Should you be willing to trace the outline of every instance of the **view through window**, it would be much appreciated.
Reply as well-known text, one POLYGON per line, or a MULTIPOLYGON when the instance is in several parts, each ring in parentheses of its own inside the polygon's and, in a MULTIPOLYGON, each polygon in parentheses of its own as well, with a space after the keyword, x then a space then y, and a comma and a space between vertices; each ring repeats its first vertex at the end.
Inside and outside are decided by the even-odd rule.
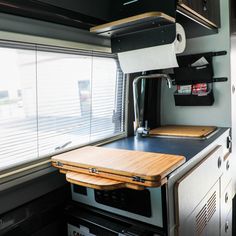
POLYGON ((25 49, 0 47, 0 63, 1 67, 0 80, 0 170, 2 170, 52 154, 56 151, 63 151, 68 148, 85 144, 101 140, 125 133, 125 79, 119 68, 116 58, 106 55, 99 55, 90 53, 80 52, 47 50, 38 48, 25 49))

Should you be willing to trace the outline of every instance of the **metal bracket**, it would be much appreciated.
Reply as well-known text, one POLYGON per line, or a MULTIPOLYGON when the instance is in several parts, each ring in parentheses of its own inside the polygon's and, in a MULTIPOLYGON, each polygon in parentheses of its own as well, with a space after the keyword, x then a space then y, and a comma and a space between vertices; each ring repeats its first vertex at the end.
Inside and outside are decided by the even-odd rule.
POLYGON ((145 183, 145 179, 142 178, 138 176, 133 176, 132 179, 134 182, 145 183))
MULTIPOLYGON (((212 82, 216 83, 217 82, 227 82, 228 80, 228 78, 226 77, 221 77, 217 78, 214 78, 213 77, 212 82)), ((173 86, 177 84, 176 83, 173 79, 172 81, 172 84, 173 86)))
POLYGON ((220 77, 218 78, 213 78, 213 82, 227 82, 228 80, 228 78, 226 77, 220 77))

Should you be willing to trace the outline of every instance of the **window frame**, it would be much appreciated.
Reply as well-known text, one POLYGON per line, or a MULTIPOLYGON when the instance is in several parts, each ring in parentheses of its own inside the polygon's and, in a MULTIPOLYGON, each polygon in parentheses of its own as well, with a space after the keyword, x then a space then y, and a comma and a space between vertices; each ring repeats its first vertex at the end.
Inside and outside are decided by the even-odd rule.
MULTIPOLYGON (((51 166, 51 157, 55 155, 71 151, 88 145, 99 146, 117 140, 127 137, 128 113, 128 97, 129 93, 128 88, 129 80, 129 76, 123 74, 124 78, 125 88, 124 101, 123 101, 125 105, 124 110, 124 117, 123 115, 124 123, 124 133, 116 135, 94 142, 89 142, 81 145, 77 145, 72 147, 65 150, 59 150, 52 154, 42 156, 37 160, 30 161, 26 163, 4 170, 0 171, 0 189, 3 184, 12 187, 12 182, 19 184, 19 181, 15 181, 19 178, 20 180, 22 177, 22 183, 25 182, 25 176, 30 176, 39 175, 36 173, 42 172, 43 176, 46 172, 58 171, 51 166), (46 168, 48 170, 45 172, 46 168)), ((0 47, 4 48, 15 49, 29 50, 51 52, 64 53, 76 55, 83 55, 99 57, 111 58, 116 59, 118 65, 118 59, 117 55, 112 54, 107 51, 109 50, 99 51, 89 50, 89 44, 87 49, 83 49, 72 47, 65 47, 66 43, 59 46, 46 45, 38 43, 28 43, 13 41, 0 40, 0 47)), ((93 48, 93 45, 90 46, 93 48)))

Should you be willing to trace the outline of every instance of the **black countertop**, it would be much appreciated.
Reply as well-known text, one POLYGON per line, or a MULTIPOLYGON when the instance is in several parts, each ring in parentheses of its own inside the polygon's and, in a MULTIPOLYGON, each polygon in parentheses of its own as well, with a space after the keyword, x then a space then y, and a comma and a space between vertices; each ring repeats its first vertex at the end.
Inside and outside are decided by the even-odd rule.
POLYGON ((105 147, 119 149, 131 150, 142 151, 162 153, 169 154, 181 155, 186 158, 186 162, 188 161, 213 142, 225 132, 229 128, 219 128, 218 131, 207 139, 201 140, 192 139, 174 138, 169 138, 151 137, 139 138, 133 137, 125 138, 102 146, 105 147))

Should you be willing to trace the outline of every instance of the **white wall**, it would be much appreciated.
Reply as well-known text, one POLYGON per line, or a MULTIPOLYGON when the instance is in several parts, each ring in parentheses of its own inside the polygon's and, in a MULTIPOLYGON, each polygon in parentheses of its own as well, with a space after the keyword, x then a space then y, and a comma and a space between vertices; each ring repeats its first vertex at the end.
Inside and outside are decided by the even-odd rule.
POLYGON ((223 127, 227 127, 231 126, 231 95, 230 72, 230 34, 229 11, 229 0, 221 0, 221 27, 218 34, 192 39, 188 40, 185 54, 191 54, 204 52, 219 51, 226 50, 229 54, 226 56, 214 57, 214 69, 215 77, 228 77, 230 81, 221 83, 214 83, 215 102, 213 106, 201 107, 175 107, 173 94, 176 88, 169 90, 163 82, 162 94, 161 115, 162 124, 177 124, 200 125, 214 125, 223 127))

